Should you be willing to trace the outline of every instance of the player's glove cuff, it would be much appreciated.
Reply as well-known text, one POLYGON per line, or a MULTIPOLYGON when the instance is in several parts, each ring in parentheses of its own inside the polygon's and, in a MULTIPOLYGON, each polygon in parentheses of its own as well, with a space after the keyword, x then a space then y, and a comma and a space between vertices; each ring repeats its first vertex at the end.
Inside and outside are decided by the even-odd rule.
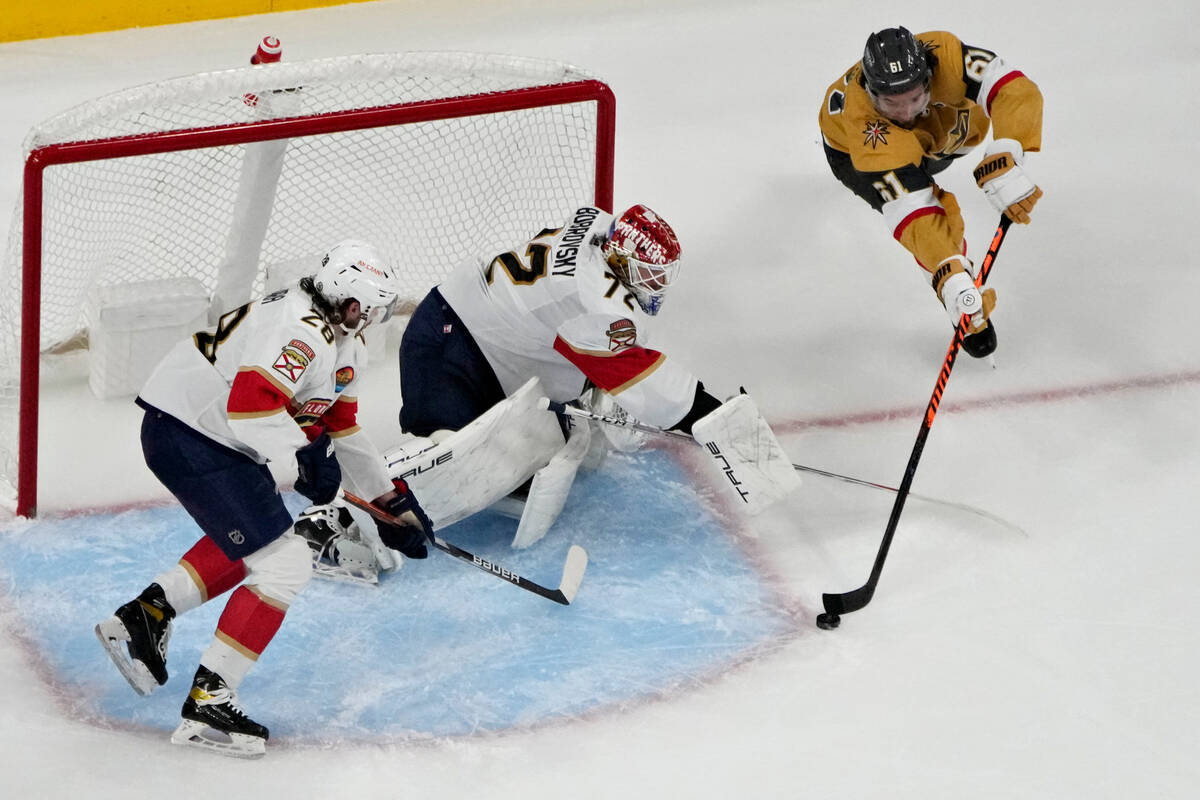
POLYGON ((1024 172, 1024 150, 1016 139, 997 139, 989 146, 983 159, 973 172, 977 183, 996 210, 1008 215, 1013 221, 1024 224, 1030 222, 1030 213, 1043 192, 1024 172))

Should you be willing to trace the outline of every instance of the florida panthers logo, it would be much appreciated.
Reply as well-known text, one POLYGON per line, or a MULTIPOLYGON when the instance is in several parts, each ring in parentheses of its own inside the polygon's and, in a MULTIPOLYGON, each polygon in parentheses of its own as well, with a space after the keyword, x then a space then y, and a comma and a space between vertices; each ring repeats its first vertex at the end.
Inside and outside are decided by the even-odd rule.
POLYGON ((612 323, 606 332, 609 340, 609 350, 614 353, 636 345, 637 332, 635 324, 630 319, 621 319, 612 323))
POLYGON ((873 150, 878 145, 887 145, 887 136, 890 134, 889 125, 886 121, 877 119, 868 122, 866 127, 862 132, 865 136, 864 145, 869 145, 873 150))

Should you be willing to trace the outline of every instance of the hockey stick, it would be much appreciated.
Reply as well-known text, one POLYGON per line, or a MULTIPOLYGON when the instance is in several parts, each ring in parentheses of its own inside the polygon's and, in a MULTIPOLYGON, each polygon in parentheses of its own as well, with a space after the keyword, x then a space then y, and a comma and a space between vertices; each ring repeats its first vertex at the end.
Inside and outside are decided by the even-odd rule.
MULTIPOLYGON (((434 547, 501 579, 505 580, 523 589, 563 605, 569 605, 575 598, 587 566, 588 557, 585 549, 577 545, 571 545, 564 565, 559 587, 553 590, 533 582, 507 569, 460 548, 435 535, 432 531, 425 529, 425 534, 434 547)), ((376 519, 394 525, 405 525, 400 520, 370 502, 343 490, 342 495, 346 502, 362 510, 376 519)))
MULTIPOLYGON (((927 438, 947 384, 965 334, 968 318, 964 314, 959 322, 943 362, 909 459, 870 575, 866 583, 857 589, 839 594, 824 593, 822 598, 825 611, 817 616, 817 626, 827 630, 839 627, 840 615, 863 609, 871 600, 876 588, 887 556, 927 438)), ((1012 222, 1003 214, 975 282, 980 287, 985 284, 999 249, 1012 222)))
MULTIPOLYGON (((683 432, 661 428, 634 421, 598 414, 579 407, 543 398, 539 406, 561 415, 565 415, 594 421, 611 426, 635 430, 649 434, 685 440, 693 444, 698 444, 693 437, 683 432)), ((894 493, 900 490, 894 487, 801 464, 791 464, 796 471, 814 474, 839 480, 853 484, 879 489, 894 493)), ((929 501, 953 505, 953 503, 913 494, 913 496, 929 501)))
MULTIPOLYGON (((559 414, 590 420, 616 427, 636 430, 649 434, 686 440, 695 444, 694 438, 682 432, 660 428, 635 421, 602 415, 574 406, 556 402, 543 398, 540 406, 559 414)), ((957 502, 910 491, 909 497, 925 502, 955 509, 978 516, 1023 534, 1022 530, 1014 524, 983 509, 957 502)), ((860 486, 881 490, 895 494, 900 490, 896 487, 834 472, 815 467, 792 463, 796 471, 825 477, 860 486)))

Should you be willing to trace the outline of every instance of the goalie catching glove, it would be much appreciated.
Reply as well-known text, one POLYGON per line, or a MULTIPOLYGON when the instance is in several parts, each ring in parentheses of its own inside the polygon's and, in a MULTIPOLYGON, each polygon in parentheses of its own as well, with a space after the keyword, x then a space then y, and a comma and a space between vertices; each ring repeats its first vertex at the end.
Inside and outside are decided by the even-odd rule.
POLYGON ((1032 182, 1023 169, 1024 152, 1020 143, 1013 139, 996 139, 988 148, 984 158, 973 172, 976 181, 996 210, 1006 215, 1014 222, 1025 224, 1030 222, 1030 213, 1043 194, 1042 190, 1032 182))

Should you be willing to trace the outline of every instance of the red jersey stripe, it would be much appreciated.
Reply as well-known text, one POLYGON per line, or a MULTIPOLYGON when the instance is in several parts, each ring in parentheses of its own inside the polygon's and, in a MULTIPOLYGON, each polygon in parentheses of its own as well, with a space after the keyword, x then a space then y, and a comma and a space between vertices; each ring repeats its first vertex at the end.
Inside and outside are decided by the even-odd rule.
POLYGON ((665 359, 664 355, 657 351, 640 347, 632 347, 614 352, 576 349, 560 337, 556 337, 553 348, 583 372, 595 385, 610 393, 615 394, 644 379, 656 370, 665 359))

